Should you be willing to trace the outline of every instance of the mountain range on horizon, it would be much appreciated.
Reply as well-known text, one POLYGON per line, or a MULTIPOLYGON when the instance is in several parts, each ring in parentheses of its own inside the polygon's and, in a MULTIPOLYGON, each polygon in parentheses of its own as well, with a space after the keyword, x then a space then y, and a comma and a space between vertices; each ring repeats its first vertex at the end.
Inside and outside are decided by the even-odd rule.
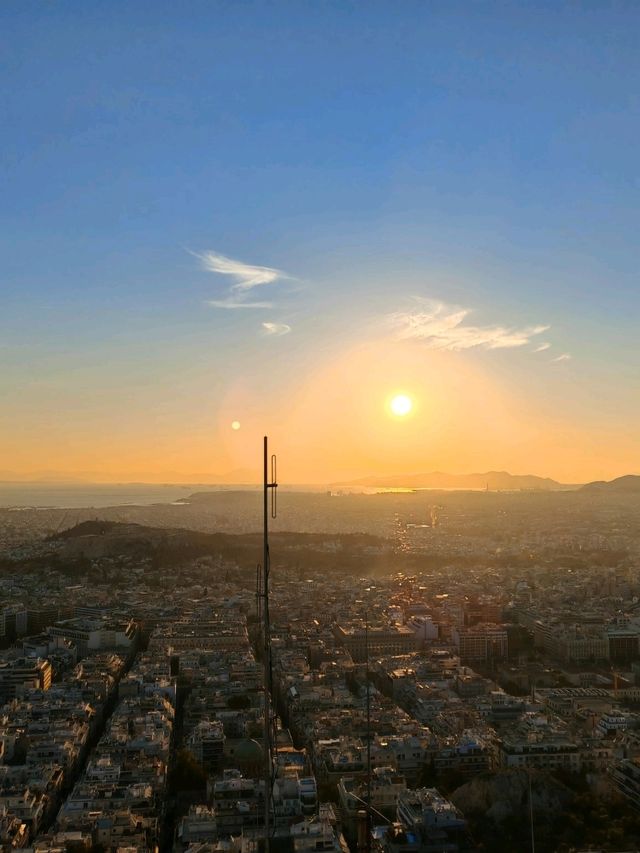
POLYGON ((629 474, 607 481, 594 481, 584 484, 565 484, 550 478, 527 474, 515 475, 505 471, 490 471, 482 473, 462 474, 450 474, 443 472, 380 476, 372 476, 346 482, 331 484, 333 488, 393 488, 459 490, 500 490, 511 491, 518 490, 611 492, 640 493, 640 475, 629 474))
MULTIPOLYGON (((436 471, 425 473, 382 475, 371 475, 351 480, 328 483, 330 489, 384 488, 417 489, 515 491, 519 490, 613 492, 635 493, 640 491, 640 475, 629 474, 607 481, 603 480, 593 481, 583 484, 566 484, 551 478, 528 474, 512 474, 506 471, 493 471, 465 474, 454 474, 436 471)), ((108 485, 152 485, 152 481, 142 476, 133 476, 115 481, 107 481, 96 472, 88 472, 72 476, 52 471, 35 473, 29 477, 21 477, 14 472, 0 471, 0 483, 22 485, 50 485, 73 486, 108 485)), ((174 472, 169 472, 159 485, 206 485, 259 486, 254 472, 247 469, 238 469, 222 475, 200 473, 187 476, 174 472)))
POLYGON ((614 479, 610 481, 595 481, 585 484, 580 490, 597 493, 609 493, 611 492, 640 494, 640 475, 629 474, 614 479))
POLYGON ((356 487, 387 488, 481 490, 556 490, 579 489, 581 484, 563 484, 551 478, 528 474, 515 475, 505 471, 490 471, 481 473, 455 474, 437 471, 426 473, 376 476, 371 476, 345 482, 331 484, 335 488, 352 488, 356 487))

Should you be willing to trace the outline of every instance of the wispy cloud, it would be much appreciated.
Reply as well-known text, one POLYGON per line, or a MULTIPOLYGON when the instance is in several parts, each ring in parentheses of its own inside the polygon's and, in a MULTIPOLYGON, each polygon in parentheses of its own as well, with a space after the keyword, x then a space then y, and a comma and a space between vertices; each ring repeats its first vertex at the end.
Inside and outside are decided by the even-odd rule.
POLYGON ((547 342, 545 342, 536 347, 536 348, 532 351, 536 353, 541 352, 548 350, 551 346, 551 344, 547 342))
POLYGON ((262 325, 263 334, 270 336, 282 336, 288 334, 291 330, 291 326, 285 323, 263 322, 262 325))
POLYGON ((567 361, 572 359, 572 355, 569 353, 564 353, 552 359, 551 360, 552 363, 557 363, 567 361))
POLYGON ((270 309, 273 307, 273 303, 269 302, 248 302, 239 300, 229 296, 228 298, 220 300, 207 300, 207 304, 211 307, 230 310, 243 309, 270 309))
POLYGON ((256 287, 273 284, 278 281, 291 278, 284 272, 274 268, 249 264, 225 256, 213 251, 190 252, 200 260, 202 268, 208 272, 229 277, 232 282, 227 291, 228 295, 224 298, 209 300, 207 304, 215 308, 227 309, 258 308, 272 308, 272 302, 248 302, 248 295, 256 287))
POLYGON ((471 309, 462 308, 434 300, 416 298, 416 308, 411 311, 397 312, 389 316, 390 324, 400 339, 414 339, 421 340, 431 348, 457 351, 478 348, 489 350, 520 347, 530 343, 532 338, 548 330, 549 325, 535 325, 517 328, 500 325, 474 325, 466 322, 471 309))
POLYGON ((273 268, 247 264, 241 261, 235 260, 211 251, 199 253, 194 253, 200 260, 204 269, 209 272, 232 277, 234 282, 231 286, 231 291, 246 291, 258 286, 272 283, 280 279, 289 278, 284 272, 273 268))

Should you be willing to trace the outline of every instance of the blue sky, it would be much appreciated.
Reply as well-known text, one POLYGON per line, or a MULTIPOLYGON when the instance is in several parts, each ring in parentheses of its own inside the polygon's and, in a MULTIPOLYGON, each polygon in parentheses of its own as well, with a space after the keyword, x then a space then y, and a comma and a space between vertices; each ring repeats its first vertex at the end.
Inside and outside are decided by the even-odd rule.
MULTIPOLYGON (((299 2, 54 2, 6 2, 0 11, 1 95, 0 160, 0 357, 2 361, 0 434, 20 470, 93 470, 90 435, 110 452, 109 470, 126 474, 144 436, 144 417, 160 425, 160 444, 175 442, 180 421, 197 422, 202 441, 227 421, 223 400, 238 387, 251 388, 246 420, 269 427, 269 404, 286 404, 319 367, 379 338, 384 361, 391 315, 423 316, 413 353, 429 373, 433 349, 450 351, 448 370, 475 368, 518 408, 523 387, 548 427, 584 437, 565 471, 555 471, 563 446, 532 445, 522 457, 489 452, 468 461, 480 467, 523 466, 534 451, 539 472, 567 476, 611 475, 635 468, 633 426, 640 412, 638 244, 640 68, 636 46, 640 9, 633 3, 307 3, 299 2), (205 270, 198 255, 207 252, 287 274, 250 292, 273 308, 225 309, 208 304, 229 298, 235 278, 205 270), (547 326, 522 344, 489 348, 482 342, 463 350, 433 337, 433 307, 440 318, 468 312, 455 328, 521 330, 547 326), (593 464, 593 449, 604 437, 619 453, 593 464), (267 335, 264 321, 288 333, 267 335)), ((193 471, 240 465, 242 459, 223 454, 187 460, 193 471)), ((147 458, 142 470, 160 475, 164 469, 147 458)), ((436 452, 414 464, 439 466, 436 452)))

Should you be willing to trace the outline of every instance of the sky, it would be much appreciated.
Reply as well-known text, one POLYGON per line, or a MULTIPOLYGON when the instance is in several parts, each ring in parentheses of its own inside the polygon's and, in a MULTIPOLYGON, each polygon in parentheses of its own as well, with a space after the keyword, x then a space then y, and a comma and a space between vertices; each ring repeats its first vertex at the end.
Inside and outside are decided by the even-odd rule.
POLYGON ((623 2, 307 2, 300 0, 261 2, 5 0, 0 15, 0 478, 184 481, 259 479, 263 434, 278 454, 282 482, 320 483, 377 474, 503 470, 549 476, 571 484, 640 470, 639 219, 640 59, 637 48, 640 6, 623 2), (399 393, 413 401, 409 415, 394 416, 388 402, 399 393))

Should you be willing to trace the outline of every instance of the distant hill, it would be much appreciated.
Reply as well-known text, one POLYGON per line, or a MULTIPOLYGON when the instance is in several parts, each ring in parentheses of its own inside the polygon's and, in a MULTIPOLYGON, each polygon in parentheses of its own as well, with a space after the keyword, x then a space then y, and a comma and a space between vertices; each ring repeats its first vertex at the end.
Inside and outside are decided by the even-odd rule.
MULTIPOLYGON (((153 558, 161 565, 173 565, 202 556, 216 555, 242 565, 255 567, 256 560, 262 553, 262 532, 235 534, 219 532, 208 533, 180 528, 158 528, 134 523, 96 520, 81 523, 51 536, 47 540, 53 553, 63 560, 94 559, 113 557, 153 558)), ((298 533, 273 531, 270 541, 281 554, 288 554, 284 559, 305 565, 314 565, 335 562, 335 549, 326 547, 328 538, 346 555, 351 554, 350 560, 362 571, 366 561, 372 558, 366 549, 383 547, 385 539, 364 533, 298 533)))
POLYGON ((170 548, 178 551, 194 544, 209 543, 216 540, 216 534, 206 534, 171 528, 156 528, 133 523, 128 523, 100 520, 89 520, 55 534, 48 541, 62 543, 62 547, 58 549, 58 553, 71 558, 82 556, 94 559, 109 556, 134 556, 138 558, 151 555, 159 548, 170 548))
POLYGON ((492 490, 543 490, 548 491, 570 489, 578 487, 564 485, 550 478, 545 478, 532 475, 514 475, 504 471, 488 471, 490 472, 457 475, 439 472, 368 477, 348 482, 331 484, 336 488, 351 488, 355 487, 386 488, 441 489, 472 490, 488 489, 492 490))
POLYGON ((640 475, 630 475, 622 476, 610 481, 595 481, 585 484, 580 491, 595 492, 635 494, 640 495, 640 475))

